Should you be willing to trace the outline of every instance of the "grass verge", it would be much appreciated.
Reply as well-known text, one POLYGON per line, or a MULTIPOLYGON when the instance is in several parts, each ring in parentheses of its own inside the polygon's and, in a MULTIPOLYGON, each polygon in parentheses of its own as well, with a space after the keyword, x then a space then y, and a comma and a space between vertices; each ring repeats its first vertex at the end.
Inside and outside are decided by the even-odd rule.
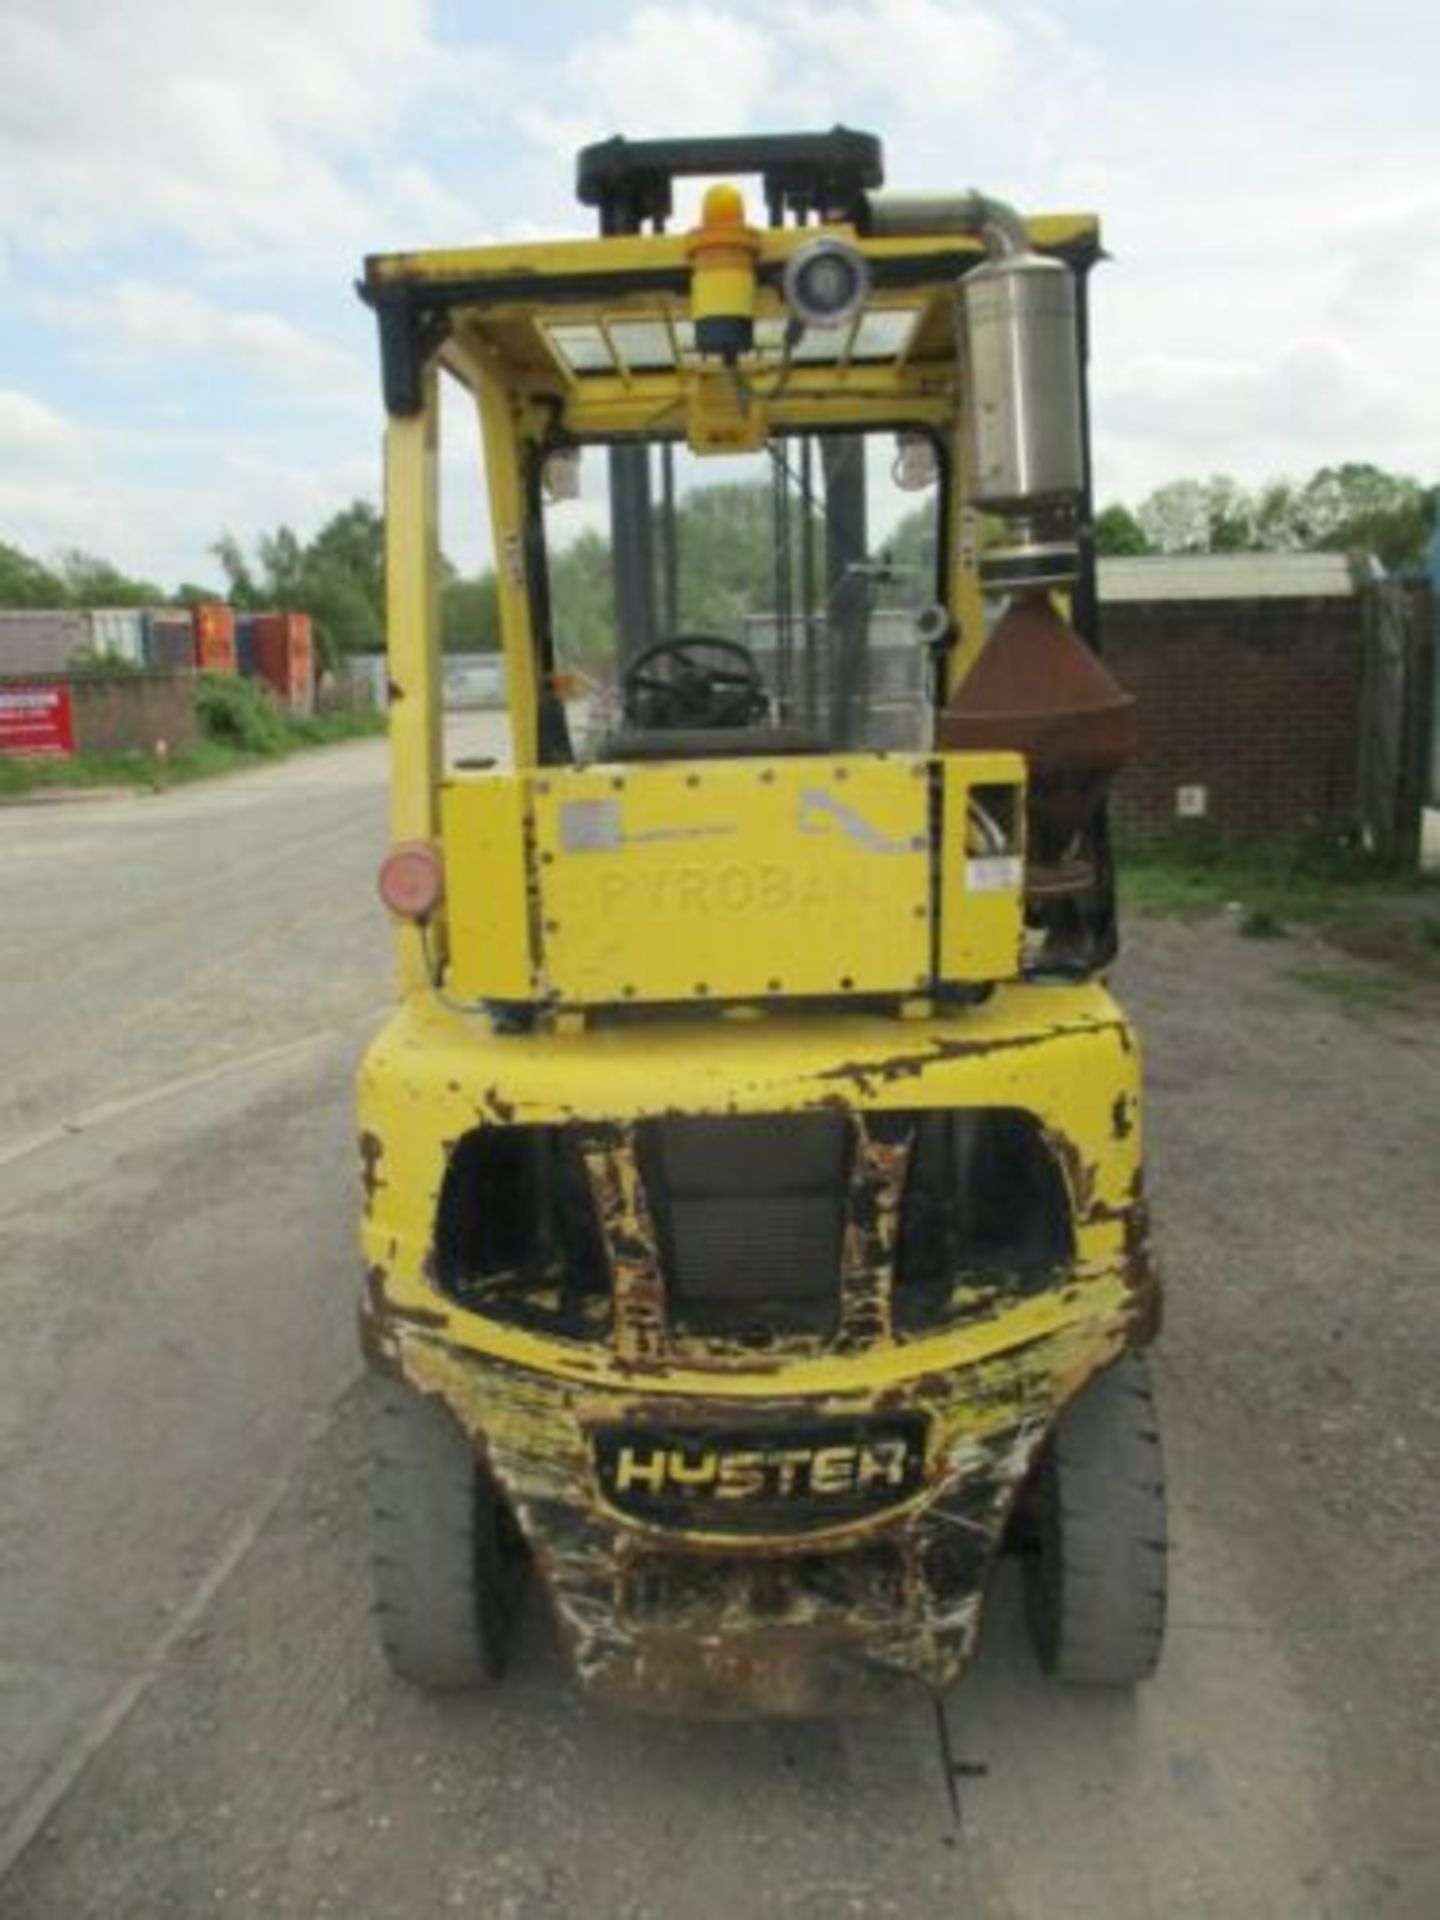
POLYGON ((245 682, 217 683, 214 676, 197 677, 197 710, 203 737, 196 744, 160 758, 149 752, 80 755, 68 760, 28 760, 0 758, 0 797, 53 789, 123 787, 154 791, 272 762, 293 752, 385 733, 385 716, 374 712, 352 713, 293 714, 275 707, 245 682))
POLYGON ((1384 961, 1440 983, 1440 876, 1377 860, 1357 849, 1330 843, 1245 844, 1191 839, 1149 843, 1118 854, 1121 905, 1134 913, 1179 916, 1229 912, 1240 934, 1254 938, 1282 938, 1292 931, 1308 931, 1355 958, 1384 961))

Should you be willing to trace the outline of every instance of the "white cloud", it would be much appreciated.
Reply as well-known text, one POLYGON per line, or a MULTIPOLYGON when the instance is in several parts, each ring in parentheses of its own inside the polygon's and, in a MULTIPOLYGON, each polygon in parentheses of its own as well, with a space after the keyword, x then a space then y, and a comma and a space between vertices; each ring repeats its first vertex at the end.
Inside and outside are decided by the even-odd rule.
POLYGON ((1408 467, 1419 443, 1440 444, 1440 396, 1414 392, 1399 371, 1381 368, 1369 357, 1336 340, 1315 337, 1297 339, 1271 354, 1249 358, 1207 358, 1161 353, 1140 356, 1121 371, 1096 383, 1098 490, 1104 499, 1118 495, 1134 501, 1166 479, 1223 471, 1250 485, 1287 473, 1301 477, 1319 466, 1345 457, 1408 467))
POLYGON ((216 570, 208 548, 222 530, 232 531, 245 542, 283 522, 307 536, 355 496, 379 498, 380 456, 378 433, 367 446, 297 459, 291 444, 183 426, 96 427, 69 416, 24 392, 0 388, 0 538, 44 558, 70 546, 102 554, 127 571, 169 586, 183 577, 215 578, 216 570))
POLYGON ((579 42, 565 59, 547 91, 560 94, 560 106, 521 106, 515 115, 519 128, 569 161, 578 145, 616 132, 640 138, 658 132, 723 132, 746 128, 772 84, 776 52, 772 34, 728 9, 698 4, 674 6, 644 5, 624 22, 579 42))
POLYGON ((0 389, 0 473, 16 478, 23 488, 33 479, 59 475, 84 467, 89 458, 90 439, 79 425, 27 393, 11 389, 0 389))
POLYGON ((43 558, 71 545, 102 554, 128 572, 169 587, 181 579, 217 580, 218 570, 209 549, 221 531, 233 532, 245 545, 283 522, 308 539, 324 521, 354 497, 379 498, 379 452, 297 461, 285 446, 216 444, 197 439, 191 471, 184 479, 155 480, 132 463, 154 445, 150 436, 140 445, 128 435, 90 436, 86 464, 64 470, 19 472, 0 462, 0 536, 43 558))
POLYGON ((428 0, 282 0, 197 5, 191 0, 134 0, 103 8, 89 0, 0 0, 0 226, 29 246, 62 251, 160 230, 206 252, 362 245, 373 218, 355 171, 384 151, 416 100, 431 92, 447 96, 463 70, 477 111, 484 105, 485 61, 449 62, 431 35, 428 0))
POLYGON ((864 4, 826 6, 822 0, 789 0, 776 11, 776 25, 786 44, 783 71, 787 88, 795 84, 812 100, 874 101, 890 124, 897 109, 908 129, 940 117, 954 126, 954 115, 992 97, 1002 79, 1014 70, 1023 51, 1020 37, 997 9, 938 0, 864 0, 864 4))
POLYGON ((531 90, 541 102, 516 109, 519 128, 567 162, 578 144, 620 131, 631 137, 852 124, 882 132, 896 182, 927 184, 937 165, 947 179, 956 153, 956 115, 990 111, 984 145, 991 156, 1044 145, 1050 128, 1081 109, 1077 88, 1094 64, 1054 16, 1038 8, 1009 9, 961 0, 782 0, 762 7, 645 4, 623 21, 582 40, 553 69, 533 73, 531 90))
POLYGON ((121 282, 103 301, 40 294, 33 303, 43 316, 98 339, 104 351, 118 351, 130 356, 190 355, 231 360, 287 383, 303 384, 313 398, 317 392, 361 399, 369 392, 370 370, 358 357, 307 331, 280 313, 215 305, 184 286, 130 280, 121 282))
MULTIPOLYGON (((623 0, 568 39, 550 31, 543 9, 451 8, 410 0, 0 0, 0 257, 15 390, 0 393, 0 538, 106 546, 131 567, 193 571, 221 525, 245 534, 284 518, 310 528, 358 489, 378 492, 379 393, 347 283, 363 251, 586 232, 592 224, 570 199, 573 149, 587 139, 848 124, 880 132, 895 186, 984 188, 1031 208, 1099 207, 1116 259, 1094 281, 1097 450, 1103 490, 1136 497, 1164 479, 1221 468, 1248 481, 1353 455, 1430 474, 1440 436, 1432 338, 1440 291, 1440 144, 1427 98, 1437 41, 1433 11, 1399 8, 1386 25, 1323 4, 1297 40, 1274 10, 1215 0, 1208 11, 968 0, 623 0), (284 445, 260 443, 247 407, 265 388, 284 407, 322 400, 284 445), (185 401, 214 363, 203 436, 186 422, 185 401), (131 413, 145 362, 154 361, 149 415, 131 413), (72 419, 42 402, 64 392, 72 419), (120 423, 96 435, 79 416, 120 423)), ((483 548, 478 511, 459 515, 455 543, 483 548)))

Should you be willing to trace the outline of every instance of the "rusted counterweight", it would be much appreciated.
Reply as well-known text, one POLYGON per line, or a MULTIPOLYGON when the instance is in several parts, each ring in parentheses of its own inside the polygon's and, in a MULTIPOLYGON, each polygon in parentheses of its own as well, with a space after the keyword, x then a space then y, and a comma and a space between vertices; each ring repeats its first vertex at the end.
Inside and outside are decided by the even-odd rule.
POLYGON ((1006 749, 1024 754, 1030 771, 1028 818, 1032 890, 1043 890, 1102 799, 1112 779, 1139 744, 1136 703, 1056 610, 1048 594, 1041 592, 1016 597, 1002 615, 977 662, 939 718, 939 745, 953 751, 1006 749))
MULTIPOLYGON (((372 1052, 361 1080, 368 1281, 361 1321, 369 1363, 444 1402, 476 1447, 521 1530, 580 1679, 591 1693, 628 1706, 714 1716, 879 1711, 955 1682, 976 1646, 989 1574, 1037 1455, 1060 1410, 1120 1352, 1151 1337, 1157 1313, 1140 1197, 1138 1065, 1129 1029, 1100 985, 1004 987, 932 1028, 851 1014, 843 1060, 812 1018, 773 1022, 767 1039, 726 1022, 655 1024, 643 1056, 600 1029, 549 1043, 478 1031, 454 1011, 412 1000, 372 1052), (644 1129, 670 1124, 683 1100, 686 1118, 724 1124, 758 1113, 842 1116, 851 1144, 833 1276, 834 1326, 816 1335, 776 1331, 766 1345, 687 1325, 667 1161, 644 1153, 644 1129), (460 1143, 537 1123, 573 1128, 604 1260, 608 1311, 587 1324, 513 1313, 514 1273, 496 1290, 458 1286, 447 1259, 446 1180, 472 1177, 460 1143), (1074 1245, 1012 1266, 993 1248, 983 1264, 947 1264, 921 1311, 905 1303, 928 1280, 906 1267, 904 1194, 926 1118, 1000 1105, 1032 1114, 1074 1245), (914 1451, 896 1467, 896 1440, 910 1433, 914 1451), (826 1485, 781 1481, 821 1470, 826 1485)), ((1040 1199, 1028 1178, 1017 1190, 1032 1209, 1040 1199)))

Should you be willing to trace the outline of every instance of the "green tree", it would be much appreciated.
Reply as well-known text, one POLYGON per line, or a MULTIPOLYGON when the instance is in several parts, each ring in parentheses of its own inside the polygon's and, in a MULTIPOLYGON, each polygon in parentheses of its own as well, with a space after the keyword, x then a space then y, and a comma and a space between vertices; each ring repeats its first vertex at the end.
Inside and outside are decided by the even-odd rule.
POLYGON ((255 577, 239 542, 232 534, 226 532, 221 534, 210 549, 226 578, 228 599, 235 606, 244 609, 253 609, 265 605, 262 589, 255 577))
POLYGON ((1253 520, 1256 548, 1266 551, 1295 551, 1304 547, 1305 542, 1296 512, 1297 488, 1292 480, 1281 478, 1268 483, 1260 491, 1255 503, 1253 520))
POLYGON ((373 503, 357 499, 326 522, 306 550, 307 563, 318 568, 335 569, 357 584, 374 613, 377 630, 380 625, 384 599, 384 520, 373 503))
POLYGON ((1219 474, 1204 481, 1188 479, 1172 482, 1154 491, 1139 507, 1136 520, 1152 551, 1167 553, 1235 552, 1253 549, 1257 545, 1255 501, 1230 477, 1219 474))
POLYGON ((1102 556, 1139 556, 1151 554, 1154 549, 1139 521, 1129 508, 1118 502, 1113 502, 1102 508, 1096 516, 1094 528, 1096 553, 1102 556))
POLYGON ((1207 524, 1207 550, 1213 553, 1252 551, 1257 545, 1255 502, 1245 489, 1227 476, 1214 476, 1204 487, 1205 509, 1207 524))
POLYGON ((1428 492, 1414 477, 1388 473, 1368 463, 1347 463, 1319 470, 1296 496, 1293 509, 1303 545, 1323 551, 1372 553, 1390 570, 1423 563, 1432 521, 1428 492))
POLYGON ((882 547, 897 575, 910 589, 908 597, 912 603, 927 598, 938 590, 938 517, 934 502, 927 500, 903 516, 882 547))
POLYGON ((65 588, 57 575, 18 548, 0 541, 0 607, 14 609, 53 607, 64 604, 66 597, 65 588))
POLYGON ((441 598, 442 647, 449 652, 498 652, 501 643, 497 578, 492 570, 488 569, 470 578, 456 576, 443 583, 441 598))
POLYGON ((153 583, 128 576, 104 559, 77 548, 68 548, 58 556, 56 568, 65 601, 74 606, 135 607, 156 604, 164 599, 163 591, 153 583))
POLYGON ((1389 473, 1369 463, 1352 462, 1320 469, 1303 483, 1278 478, 1252 494, 1227 476, 1173 481, 1152 493, 1138 508, 1138 525, 1155 550, 1173 553, 1312 550, 1371 553, 1391 570, 1423 563, 1431 520, 1428 490, 1413 476, 1389 473))
POLYGON ((272 605, 284 608, 298 608, 304 587, 308 556, 297 535, 287 526, 282 525, 270 533, 259 536, 256 549, 266 594, 272 605))
MULTIPOLYGON (((675 512, 679 575, 679 623, 682 631, 737 631, 744 615, 774 607, 774 509, 771 488, 764 482, 724 482, 693 489, 682 497, 675 512)), ((799 508, 792 513, 792 578, 799 566, 799 508)))
POLYGON ((614 620, 613 581, 609 541, 593 530, 586 530, 567 547, 551 556, 549 568, 549 593, 552 625, 559 664, 570 667, 591 668, 614 659, 614 620))
POLYGON ((331 667, 344 652, 377 648, 384 641, 383 520, 370 502, 356 501, 330 518, 309 543, 303 543, 291 528, 283 525, 256 539, 253 560, 231 533, 223 534, 212 549, 227 579, 229 599, 241 608, 302 611, 311 616, 321 657, 331 667))

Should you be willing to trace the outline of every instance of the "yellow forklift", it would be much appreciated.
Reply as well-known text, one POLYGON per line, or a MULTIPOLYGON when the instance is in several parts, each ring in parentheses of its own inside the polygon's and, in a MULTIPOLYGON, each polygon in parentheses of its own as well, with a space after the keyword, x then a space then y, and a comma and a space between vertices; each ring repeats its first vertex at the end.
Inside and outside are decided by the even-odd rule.
POLYGON ((365 1352, 373 1373, 375 1562, 382 1637, 393 1668, 425 1686, 489 1685, 502 1671, 527 1582, 539 1582, 581 1682, 607 1700, 708 1715, 850 1712, 945 1688, 965 1669, 1000 1555, 1018 1554, 1039 1659, 1063 1680, 1127 1686, 1153 1671, 1164 1631, 1166 1530, 1161 1458, 1145 1355, 1160 1315, 1145 1239, 1137 1041, 1102 980, 1116 944, 1105 788, 1134 743, 1133 706, 1098 660, 1085 383, 1087 274, 1101 252, 1091 216, 1025 217, 980 193, 887 193, 877 138, 831 133, 596 144, 578 156, 578 198, 598 213, 598 237, 370 257, 360 290, 378 318, 385 405, 392 842, 378 882, 398 935, 399 1001, 360 1070, 365 1352), (496 761, 445 755, 439 654, 438 423, 442 380, 474 403, 490 505, 510 744, 496 761))

